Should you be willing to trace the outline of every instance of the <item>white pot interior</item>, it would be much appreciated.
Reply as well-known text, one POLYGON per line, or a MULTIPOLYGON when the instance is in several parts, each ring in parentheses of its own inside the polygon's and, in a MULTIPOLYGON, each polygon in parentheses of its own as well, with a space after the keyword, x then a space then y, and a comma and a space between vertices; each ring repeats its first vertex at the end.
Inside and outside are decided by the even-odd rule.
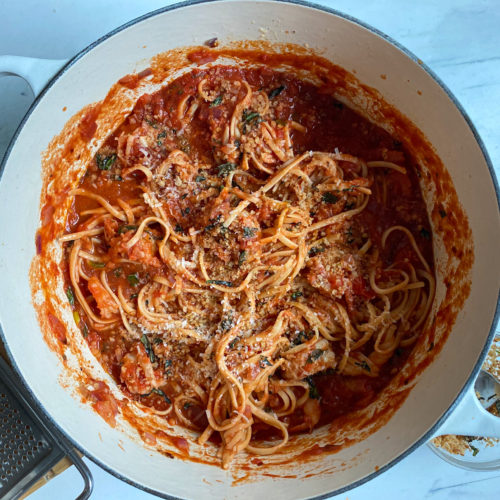
POLYGON ((396 458, 422 437, 449 408, 470 376, 487 340, 495 310, 500 281, 497 271, 491 272, 491 263, 497 263, 500 244, 500 221, 494 188, 484 156, 464 118, 440 86, 416 63, 392 44, 359 25, 336 15, 301 5, 266 2, 237 1, 192 5, 164 12, 118 32, 95 47, 70 66, 47 91, 24 124, 8 157, 0 186, 0 273, 2 280, 0 315, 3 332, 10 353, 26 383, 49 415, 78 446, 109 469, 157 492, 182 497, 199 498, 208 496, 234 498, 272 494, 274 498, 306 498, 337 490, 367 476, 396 458), (360 81, 380 91, 385 98, 422 130, 451 174, 456 191, 466 213, 473 233, 475 256, 471 277, 471 292, 442 351, 423 373, 407 399, 389 422, 365 440, 323 459, 322 467, 328 472, 306 480, 263 478, 233 486, 231 473, 218 468, 168 458, 144 447, 142 443, 109 426, 90 407, 74 398, 60 383, 63 366, 44 341, 32 306, 28 278, 29 266, 35 252, 34 238, 39 222, 40 156, 54 135, 60 132, 68 118, 89 103, 103 99, 111 85, 124 75, 145 68, 151 56, 176 47, 200 44, 216 36, 222 44, 237 39, 261 39, 264 33, 270 41, 299 43, 320 50, 325 57, 349 71, 355 71, 360 81))

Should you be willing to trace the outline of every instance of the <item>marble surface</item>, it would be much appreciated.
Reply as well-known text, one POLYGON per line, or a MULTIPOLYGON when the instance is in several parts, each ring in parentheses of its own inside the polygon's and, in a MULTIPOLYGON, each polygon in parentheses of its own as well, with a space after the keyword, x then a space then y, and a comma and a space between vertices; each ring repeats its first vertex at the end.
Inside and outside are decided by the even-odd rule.
MULTIPOLYGON (((498 122, 500 95, 500 0, 376 0, 324 0, 318 2, 358 18, 384 32, 408 48, 430 66, 461 102, 475 124, 486 146, 498 175, 500 171, 500 129, 498 122)), ((0 53, 51 58, 69 58, 107 32, 133 18, 173 2, 157 0, 87 0, 83 1, 65 0, 0 0, 0 53)), ((500 471, 474 472, 459 469, 442 461, 424 445, 386 472, 364 485, 333 498, 355 500, 426 499, 439 500, 465 498, 496 499, 500 497, 500 471)), ((34 98, 26 82, 14 77, 0 78, 0 159, 16 127, 34 98)), ((146 499, 154 497, 120 481, 87 460, 95 481, 93 499, 146 499)), ((74 498, 80 492, 81 482, 73 466, 30 497, 34 500, 74 498)))

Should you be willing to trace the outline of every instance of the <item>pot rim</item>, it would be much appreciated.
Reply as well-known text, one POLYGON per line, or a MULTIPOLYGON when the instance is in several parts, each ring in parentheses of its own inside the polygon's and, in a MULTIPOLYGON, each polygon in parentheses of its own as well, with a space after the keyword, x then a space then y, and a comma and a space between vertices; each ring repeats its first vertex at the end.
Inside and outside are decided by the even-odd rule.
MULTIPOLYGON (((438 84, 461 114, 473 134, 487 165, 492 183, 496 194, 498 208, 500 213, 500 187, 490 157, 482 140, 470 117, 452 92, 434 72, 412 52, 384 33, 359 19, 329 7, 305 0, 260 0, 269 3, 280 3, 297 5, 332 14, 357 25, 380 37, 400 51, 417 64, 438 84)), ((380 468, 347 485, 324 494, 309 498, 312 500, 323 500, 358 487, 383 473, 398 463, 430 439, 459 404, 467 390, 472 386, 488 353, 489 347, 495 335, 495 327, 500 318, 500 290, 499 290, 495 312, 493 316, 487 340, 468 379, 453 402, 431 427, 414 443, 380 468)), ((157 9, 127 22, 104 35, 80 51, 59 70, 35 99, 23 118, 10 141, 0 165, 0 182, 11 152, 23 127, 41 100, 58 79, 80 59, 99 45, 116 34, 152 17, 174 10, 199 4, 228 1, 232 0, 187 0, 157 9)), ((170 500, 175 500, 180 498, 159 491, 132 480, 105 464, 98 458, 90 453, 63 430, 32 392, 10 350, 0 323, 0 336, 5 346, 11 364, 33 403, 35 408, 40 412, 50 427, 54 428, 74 447, 84 456, 109 473, 128 484, 154 495, 170 500)))

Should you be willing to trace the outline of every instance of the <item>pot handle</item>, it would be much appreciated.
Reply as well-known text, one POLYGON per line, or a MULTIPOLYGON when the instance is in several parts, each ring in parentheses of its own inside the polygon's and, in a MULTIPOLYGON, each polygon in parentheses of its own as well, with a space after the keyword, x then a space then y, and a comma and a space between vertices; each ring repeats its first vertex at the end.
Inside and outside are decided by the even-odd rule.
POLYGON ((36 97, 40 94, 47 84, 55 75, 69 60, 56 60, 35 58, 20 56, 2 55, 0 58, 0 76, 7 76, 11 75, 20 77, 27 81, 36 97))
POLYGON ((494 438, 500 438, 500 418, 487 411, 480 403, 476 394, 475 384, 472 384, 451 414, 431 438, 447 434, 471 436, 478 436, 494 438))

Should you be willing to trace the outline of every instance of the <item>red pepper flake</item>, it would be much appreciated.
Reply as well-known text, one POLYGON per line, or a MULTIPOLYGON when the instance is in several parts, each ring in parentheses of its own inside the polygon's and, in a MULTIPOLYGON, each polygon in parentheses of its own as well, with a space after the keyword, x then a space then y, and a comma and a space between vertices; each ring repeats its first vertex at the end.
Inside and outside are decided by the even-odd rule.
POLYGON ((138 79, 141 79, 146 77, 152 74, 153 73, 152 69, 149 67, 138 73, 138 79))
POLYGON ((37 255, 40 255, 42 252, 42 237, 39 231, 37 231, 35 241, 37 255))

